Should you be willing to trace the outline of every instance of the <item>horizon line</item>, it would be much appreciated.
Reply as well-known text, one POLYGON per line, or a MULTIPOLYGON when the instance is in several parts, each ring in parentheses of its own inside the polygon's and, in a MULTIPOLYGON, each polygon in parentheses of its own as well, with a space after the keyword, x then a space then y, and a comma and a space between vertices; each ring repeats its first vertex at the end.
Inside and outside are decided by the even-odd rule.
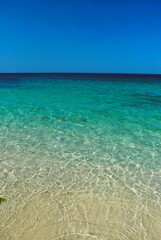
POLYGON ((161 73, 117 73, 107 72, 109 73, 103 72, 0 72, 0 74, 27 74, 25 75, 30 74, 57 74, 59 75, 64 74, 69 75, 69 74, 73 75, 71 74, 76 75, 154 75, 161 76, 161 73))

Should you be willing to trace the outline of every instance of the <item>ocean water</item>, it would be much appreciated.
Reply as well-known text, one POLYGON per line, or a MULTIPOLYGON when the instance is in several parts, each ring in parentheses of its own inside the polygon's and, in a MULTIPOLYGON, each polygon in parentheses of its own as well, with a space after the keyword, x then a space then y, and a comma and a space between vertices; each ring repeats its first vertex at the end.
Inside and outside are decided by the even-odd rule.
POLYGON ((27 74, 0 74, 0 197, 5 197, 7 202, 0 204, 0 240, 72 240, 79 239, 120 240, 161 240, 161 76, 139 75, 111 75, 43 74, 27 74))

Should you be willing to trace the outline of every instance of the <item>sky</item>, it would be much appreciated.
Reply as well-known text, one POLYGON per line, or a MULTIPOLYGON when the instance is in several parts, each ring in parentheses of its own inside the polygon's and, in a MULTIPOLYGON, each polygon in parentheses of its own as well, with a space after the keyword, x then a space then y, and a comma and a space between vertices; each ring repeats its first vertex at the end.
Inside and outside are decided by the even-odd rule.
POLYGON ((0 0, 0 72, 51 72, 116 73, 144 73, 161 74, 161 0, 62 0, 0 0))

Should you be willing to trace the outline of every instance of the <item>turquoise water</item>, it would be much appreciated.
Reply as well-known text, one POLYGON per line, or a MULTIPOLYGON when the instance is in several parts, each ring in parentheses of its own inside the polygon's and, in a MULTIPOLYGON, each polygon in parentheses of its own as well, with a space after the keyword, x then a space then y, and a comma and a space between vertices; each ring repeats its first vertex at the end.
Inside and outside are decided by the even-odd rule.
POLYGON ((1 239, 27 240, 32 239, 105 239, 115 240, 124 239, 157 240, 161 239, 161 231, 160 227, 161 217, 161 79, 151 76, 115 76, 111 77, 91 76, 72 76, 18 75, 10 76, 0 75, 0 82, 0 194, 8 199, 7 203, 1 204, 0 209, 2 216, 0 220, 0 235, 1 239))

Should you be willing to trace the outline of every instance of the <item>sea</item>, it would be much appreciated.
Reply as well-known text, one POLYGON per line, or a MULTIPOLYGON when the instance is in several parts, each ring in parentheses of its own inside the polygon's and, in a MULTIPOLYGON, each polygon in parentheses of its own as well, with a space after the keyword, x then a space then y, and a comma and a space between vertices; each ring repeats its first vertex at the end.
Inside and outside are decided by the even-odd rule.
POLYGON ((0 197, 7 200, 0 203, 0 240, 7 240, 102 240, 161 240, 161 75, 106 74, 78 74, 74 73, 54 74, 15 74, 0 74, 0 197))

